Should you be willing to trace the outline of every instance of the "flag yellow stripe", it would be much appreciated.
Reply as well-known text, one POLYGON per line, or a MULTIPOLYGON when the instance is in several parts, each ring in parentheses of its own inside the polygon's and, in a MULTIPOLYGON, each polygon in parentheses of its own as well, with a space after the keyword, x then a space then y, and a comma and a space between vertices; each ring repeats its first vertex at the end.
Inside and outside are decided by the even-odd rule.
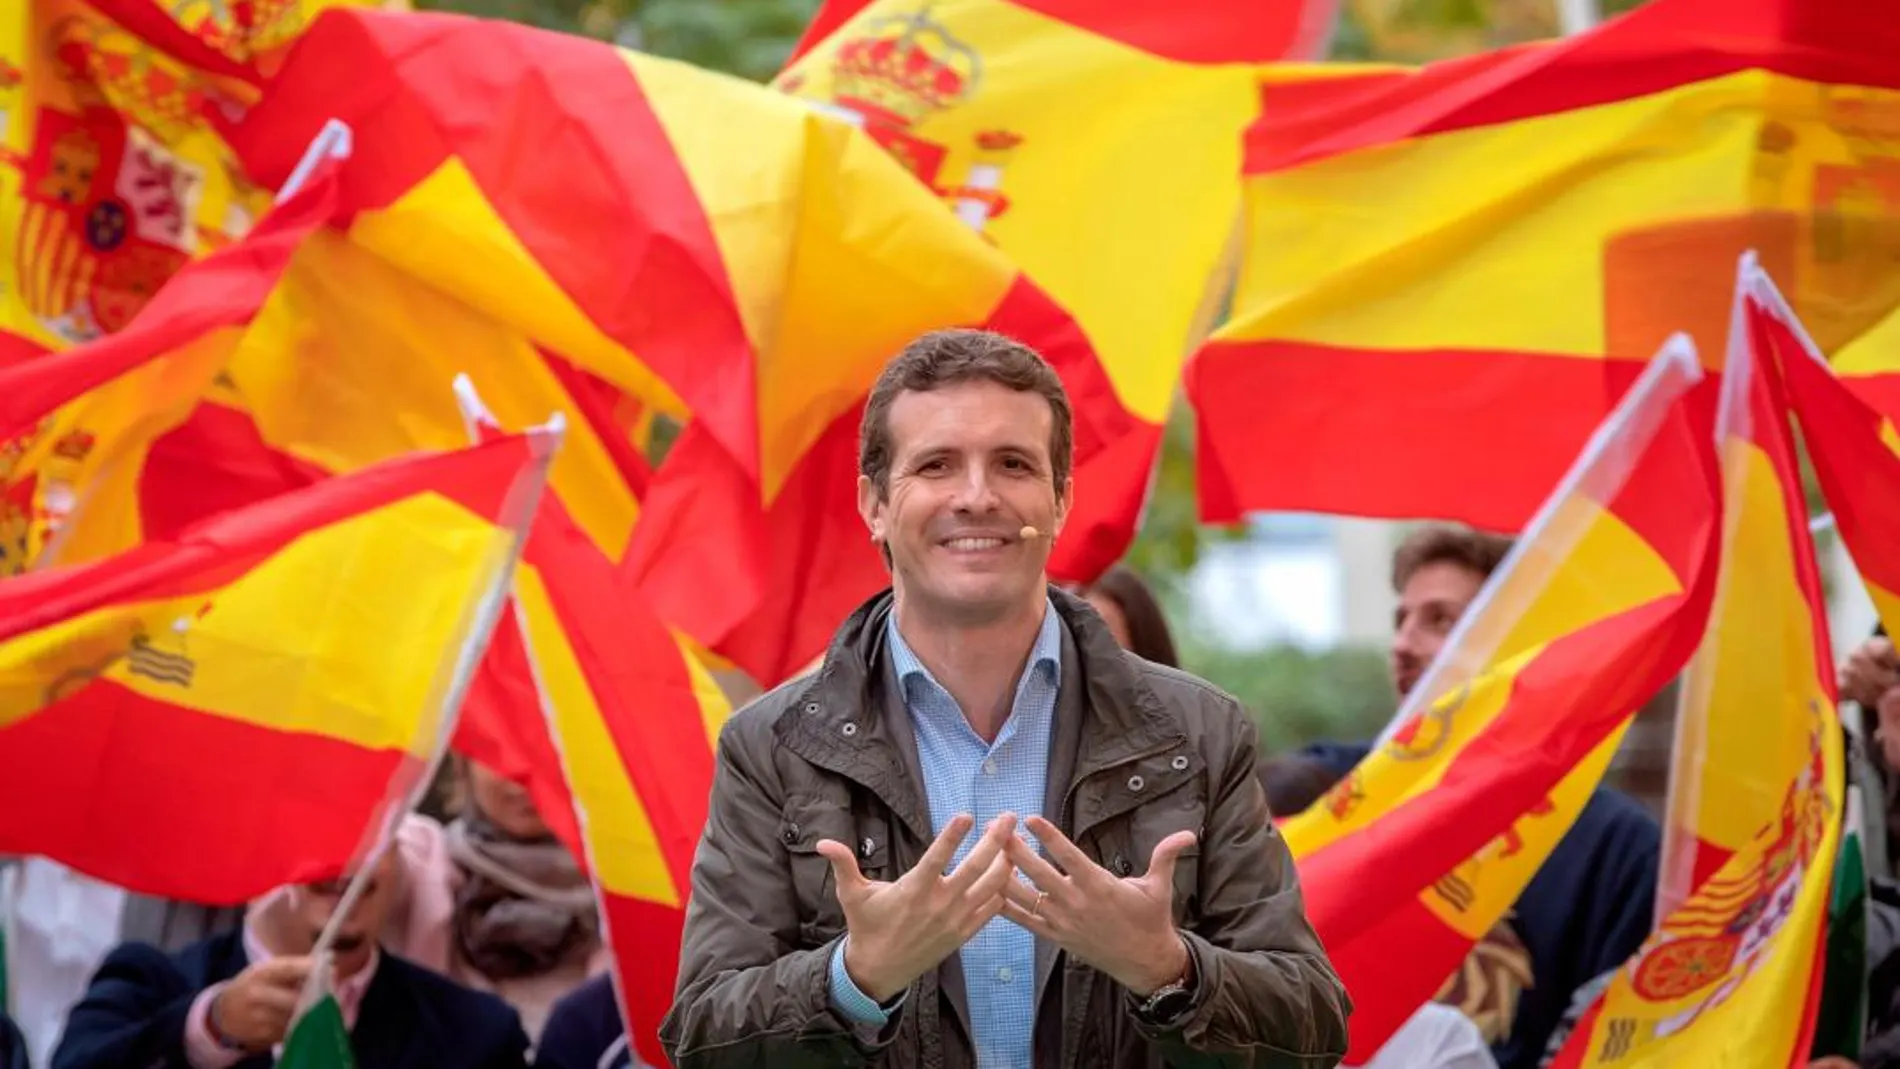
POLYGON ((358 215, 350 227, 351 238, 409 275, 490 316, 673 417, 684 420, 690 413, 673 389, 594 323, 545 272, 491 205, 461 160, 450 157, 388 207, 358 215))
POLYGON ((1586 494, 1568 497, 1552 514, 1544 537, 1526 541, 1522 563, 1508 573, 1457 652, 1465 659, 1447 668, 1471 683, 1438 698, 1413 729, 1397 736, 1394 743, 1370 754, 1348 781, 1357 780, 1366 792, 1367 803, 1333 808, 1320 803, 1287 823, 1283 830, 1296 855, 1311 853, 1376 821, 1379 817, 1439 784, 1455 756, 1509 706, 1517 676, 1550 643, 1596 622, 1683 591, 1681 580, 1640 534, 1586 494))
POLYGON ((537 572, 525 566, 517 570, 515 588, 518 615, 526 634, 537 682, 544 697, 552 735, 556 740, 595 878, 605 892, 666 905, 680 904, 648 816, 629 778, 621 757, 537 572))
POLYGON ((76 669, 112 661, 101 674, 150 699, 271 730, 321 735, 365 748, 413 751, 433 738, 430 730, 441 714, 438 670, 443 651, 455 649, 473 599, 485 592, 503 558, 506 538, 495 526, 439 495, 420 495, 306 534, 229 585, 202 596, 104 608, 0 645, 0 725, 43 707, 49 657, 76 669))
POLYGON ((1503 919, 1593 795, 1629 728, 1626 722, 1569 772, 1549 796, 1549 806, 1529 811, 1514 823, 1508 834, 1499 837, 1420 896, 1421 902, 1450 928, 1475 943, 1503 919))
POLYGON ((993 184, 1006 201, 1005 210, 983 221, 982 231, 1086 327, 1122 404, 1148 423, 1163 422, 1201 304, 1240 214, 1241 133, 1258 109, 1257 70, 1243 64, 1192 64, 1168 60, 1015 4, 988 0, 953 0, 925 5, 894 1, 877 3, 814 48, 777 81, 798 96, 828 103, 879 93, 876 79, 838 71, 839 53, 881 18, 909 15, 924 5, 926 18, 966 51, 962 67, 973 72, 963 96, 920 113, 905 131, 943 155, 931 182, 954 208, 980 213, 976 197, 954 193, 993 184), (1015 135, 1009 148, 983 137, 999 133, 1015 135))
MULTIPOLYGON (((454 449, 467 445, 469 433, 451 388, 456 374, 467 373, 506 430, 543 425, 555 413, 571 407, 552 372, 519 329, 489 317, 356 242, 356 236, 320 231, 300 250, 232 356, 229 374, 267 442, 332 472, 346 472, 418 449, 454 449)), ((550 487, 571 505, 576 522, 610 555, 622 551, 637 514, 637 502, 598 438, 575 416, 550 471, 550 487)))
POLYGON ((984 322, 1017 277, 1012 262, 965 227, 868 138, 794 100, 759 94, 754 87, 655 57, 626 55, 712 226, 746 330, 758 354, 756 381, 763 488, 770 499, 807 449, 863 396, 885 361, 907 341, 928 329, 984 322), (746 145, 747 166, 733 166, 732 145, 746 145))
POLYGON ((1225 336, 1397 349, 1486 348, 1581 356, 1645 356, 1662 341, 1688 290, 1709 291, 1712 314, 1689 326, 1704 353, 1719 353, 1726 326, 1727 267, 1746 244, 1761 244, 1771 263, 1790 261, 1796 278, 1818 278, 1820 248, 1806 231, 1745 228, 1769 225, 1747 213, 1809 212, 1832 196, 1830 176, 1857 159, 1830 106, 1838 89, 1753 70, 1611 104, 1389 144, 1259 176, 1249 188, 1249 259, 1225 336), (1727 223, 1696 232, 1695 223, 1727 223))

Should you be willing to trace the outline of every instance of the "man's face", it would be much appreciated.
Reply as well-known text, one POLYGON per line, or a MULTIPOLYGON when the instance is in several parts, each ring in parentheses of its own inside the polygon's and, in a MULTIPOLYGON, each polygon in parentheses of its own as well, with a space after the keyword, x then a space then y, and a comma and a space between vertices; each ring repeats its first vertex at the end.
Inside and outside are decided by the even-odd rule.
POLYGON ((1480 573, 1453 562, 1441 561, 1425 565, 1413 573, 1400 592, 1395 617, 1395 630, 1390 653, 1390 666, 1395 689, 1401 698, 1408 694, 1440 651, 1448 635, 1482 587, 1485 578, 1480 573))
POLYGON ((1054 485, 1049 450, 1053 416, 1049 403, 1038 394, 975 380, 930 391, 899 393, 888 411, 892 461, 887 496, 867 478, 859 479, 859 509, 874 536, 882 539, 891 552, 894 588, 907 607, 935 619, 968 626, 992 623, 1043 596, 1044 570, 1053 539, 1066 517, 1070 487, 1054 485), (1024 540, 1019 533, 1024 524, 1036 526, 1041 537, 1024 540))
MULTIPOLYGON (((397 852, 393 844, 381 856, 347 919, 342 923, 332 944, 336 974, 339 979, 352 975, 367 963, 394 897, 394 885, 398 876, 397 852)), ((348 876, 292 887, 289 896, 291 909, 297 925, 303 930, 309 944, 313 944, 331 919, 349 882, 348 876)))

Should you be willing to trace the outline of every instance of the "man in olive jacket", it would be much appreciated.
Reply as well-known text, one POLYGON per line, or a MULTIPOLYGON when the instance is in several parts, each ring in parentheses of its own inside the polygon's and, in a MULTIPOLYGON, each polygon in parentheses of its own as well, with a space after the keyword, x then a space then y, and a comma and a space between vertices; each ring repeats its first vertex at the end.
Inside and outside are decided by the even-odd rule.
POLYGON ((708 821, 694 865, 678 992, 661 1037, 676 1068, 865 1065, 959 1069, 1335 1066, 1346 1051, 1348 1000, 1304 914, 1295 871, 1254 774, 1256 731, 1235 700, 1201 680, 1126 654, 1087 604, 1047 585, 1044 566, 1071 499, 1072 417, 1059 377, 1036 353, 995 334, 957 330, 920 337, 883 371, 866 405, 860 447, 859 507, 893 574, 893 591, 868 602, 841 628, 815 677, 788 683, 736 715, 722 733, 708 821))

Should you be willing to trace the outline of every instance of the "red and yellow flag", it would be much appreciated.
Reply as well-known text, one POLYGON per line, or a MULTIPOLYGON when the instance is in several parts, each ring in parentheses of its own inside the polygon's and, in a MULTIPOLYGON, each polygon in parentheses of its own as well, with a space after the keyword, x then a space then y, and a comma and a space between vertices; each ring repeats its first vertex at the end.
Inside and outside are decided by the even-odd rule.
MULTIPOLYGON (((696 656, 669 632, 627 577, 573 521, 557 495, 543 497, 514 585, 513 635, 497 635, 511 650, 484 663, 485 683, 518 704, 498 709, 486 729, 538 736, 513 743, 514 752, 532 754, 525 777, 543 813, 575 819, 568 842, 592 873, 615 962, 622 1016, 638 1054, 655 1065, 666 1060, 656 1037, 674 992, 692 860, 706 817, 713 772, 713 747, 731 706, 696 656)), ((484 435, 499 434, 497 421, 468 389, 463 406, 484 435)))
POLYGON ((141 892, 213 903, 238 903, 284 883, 332 876, 347 866, 436 753, 501 597, 558 438, 541 431, 454 453, 412 457, 215 517, 167 542, 151 542, 89 566, 40 570, 0 582, 0 851, 50 856, 97 877, 141 892))
MULTIPOLYGON (((1050 357, 1089 417, 1077 427, 1080 463, 1119 439, 1127 421, 1106 376, 1074 324, 999 251, 959 222, 860 131, 760 87, 601 44, 511 25, 442 16, 394 17, 332 10, 313 25, 235 138, 251 171, 270 180, 287 173, 306 139, 332 115, 352 125, 360 165, 344 177, 352 245, 521 331, 537 345, 688 426, 658 472, 627 563, 665 620, 768 681, 807 661, 850 607, 886 580, 853 508, 852 464, 811 463, 850 448, 862 399, 883 362, 916 334, 943 326, 986 325, 1012 332, 1050 357), (535 167, 520 166, 522 144, 535 145, 535 167), (814 585, 815 561, 824 561, 826 585, 814 585), (741 627, 761 627, 761 636, 741 642, 741 627)), ((585 527, 585 498, 562 493, 585 527)))
POLYGON ((1814 473, 1844 543, 1889 634, 1900 634, 1900 441, 1893 417, 1877 410, 1850 388, 1846 373, 1838 378, 1779 292, 1757 278, 1747 310, 1757 346, 1774 357, 1785 381, 1792 409, 1799 421, 1814 473))
POLYGON ((1114 393, 1081 401, 1120 406, 1131 419, 1106 451, 1078 469, 1076 507, 1055 547, 1050 569, 1059 576, 1090 581, 1120 557, 1134 535, 1183 360, 1210 329, 1213 307, 1230 283, 1234 232, 1240 209, 1240 136, 1257 111, 1260 64, 1306 54, 1319 19, 1301 0, 1194 0, 1170 5, 1163 18, 1144 0, 828 0, 776 86, 858 126, 900 161, 965 224, 989 238, 1078 320, 1099 354, 1114 393))
POLYGON ((1843 813, 1843 743, 1820 579, 1774 351, 1764 333, 1769 324, 1747 292, 1766 278, 1750 263, 1735 294, 1735 329, 1727 356, 1718 424, 1725 474, 1725 544, 1716 605, 1708 633, 1684 680, 1682 718, 1700 727, 1695 781, 1672 780, 1671 822, 1719 862, 1670 911, 1579 1022, 1554 1064, 1558 1066, 1806 1065, 1822 974, 1823 938, 1843 813))
MULTIPOLYGON (((37 355, 0 366, 0 575, 15 574, 52 557, 66 562, 97 559, 138 542, 139 520, 127 510, 139 496, 147 457, 155 443, 187 419, 242 341, 248 324, 281 280, 299 246, 329 218, 335 207, 334 163, 319 167, 302 190, 272 210, 240 246, 229 246, 181 270, 132 327, 69 350, 37 355), (81 538, 67 519, 82 506, 92 516, 81 538)), ((197 518, 216 510, 192 505, 219 492, 215 481, 181 480, 158 497, 165 512, 197 518)), ((291 487, 280 484, 248 501, 291 487)))
POLYGON ((371 0, 265 0, 235 5, 154 0, 14 0, 0 19, 0 260, 0 357, 85 342, 123 328, 184 263, 242 237, 270 204, 270 193, 244 174, 222 133, 251 104, 285 46, 321 8, 371 0))
POLYGON ((1749 246, 1782 278, 1827 351, 1895 336, 1900 282, 1886 266, 1900 245, 1900 76, 1889 59, 1900 47, 1900 23, 1854 0, 1656 0, 1577 37, 1389 74, 1271 88, 1247 143, 1247 251, 1230 319, 1188 372, 1199 419, 1203 515, 1222 521, 1249 509, 1315 510, 1389 517, 1451 516, 1496 529, 1517 529, 1664 335, 1685 328, 1709 355, 1721 353, 1734 258, 1749 246))
POLYGON ((1710 390, 1686 341, 1677 339, 1657 357, 1595 436, 1461 623, 1442 656, 1400 709, 1396 730, 1322 800, 1282 827, 1299 864, 1310 915, 1355 1002, 1352 1061, 1368 1059, 1442 985, 1481 937, 1502 919, 1594 791, 1635 710, 1680 670, 1700 639, 1709 609, 1719 533, 1720 493, 1710 425, 1710 390))

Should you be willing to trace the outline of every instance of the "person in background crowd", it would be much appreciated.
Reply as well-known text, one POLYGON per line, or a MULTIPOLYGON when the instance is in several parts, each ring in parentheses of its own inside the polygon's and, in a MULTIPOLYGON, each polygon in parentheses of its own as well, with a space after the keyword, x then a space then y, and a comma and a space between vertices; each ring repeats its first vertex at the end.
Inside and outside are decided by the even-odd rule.
POLYGON ((631 1047, 621 1014, 610 974, 603 974, 588 981, 558 1001, 549 1016, 536 1054, 535 1069, 647 1069, 631 1047))
MULTIPOLYGON (((310 952, 334 913, 348 880, 338 879, 283 889, 281 911, 250 914, 241 930, 217 935, 170 954, 148 944, 128 943, 110 953, 72 1013, 51 1062, 51 1069, 260 1069, 275 1061, 313 963, 310 952)), ((358 1069, 515 1069, 526 1065, 527 1039, 516 1013, 495 996, 472 991, 383 949, 378 936, 402 875, 393 850, 385 850, 331 946, 334 989, 350 1034, 351 1049, 358 1069)))
POLYGON ((90 978, 112 948, 122 942, 146 942, 167 951, 176 950, 211 935, 238 929, 244 916, 243 906, 219 907, 130 893, 44 857, 25 857, 0 865, 0 917, 5 917, 5 974, 12 979, 12 1008, 32 1065, 44 1065, 50 1057, 68 1014, 86 990, 90 978))
POLYGON ((1159 602, 1145 581, 1131 569, 1117 563, 1093 583, 1078 592, 1099 614, 1118 643, 1125 649, 1151 662, 1173 668, 1180 667, 1172 634, 1159 602))
POLYGON ((1862 759, 1854 763, 1855 778, 1863 786, 1867 803, 1862 830, 1868 871, 1886 876, 1896 875, 1894 860, 1900 857, 1900 657, 1881 627, 1844 659, 1838 674, 1843 719, 1849 722, 1862 743, 1859 749, 1862 759))
POLYGON ((33 1063, 30 1059, 26 1039, 10 1016, 0 1011, 0 1069, 30 1069, 33 1063))
POLYGON ((570 852, 552 834, 525 789, 478 763, 457 757, 453 817, 445 827, 421 815, 409 815, 398 831, 397 848, 405 874, 405 894, 383 934, 390 948, 473 989, 494 992, 519 1012, 531 1040, 537 1040, 554 1002, 609 967, 612 955, 602 943, 593 886, 570 852))
MULTIPOLYGON (((1424 1005, 1394 1033, 1371 1059, 1358 1065, 1344 1063, 1348 1069, 1495 1069, 1496 1062, 1487 1045, 1487 1037, 1473 1020, 1453 1004, 1448 1005, 1442 1000, 1424 1005)), ((1295 754, 1277 756, 1261 762, 1257 771, 1275 818, 1298 815, 1318 800, 1342 777, 1329 763, 1313 757, 1295 754)))
POLYGON ((878 375, 861 420, 859 510, 892 571, 893 590, 868 601, 839 630, 817 675, 784 685, 738 712, 721 733, 707 824, 694 861, 677 994, 660 1036, 675 1069, 876 1064, 892 1069, 1073 1065, 1107 1069, 1164 1064, 1316 1069, 1336 1064, 1345 1049, 1348 999, 1305 918, 1296 874, 1255 779, 1255 727, 1236 701, 1200 680, 1127 654, 1084 602, 1048 584, 1045 564, 1071 503, 1073 432, 1068 399, 1056 371, 1024 346, 986 331, 939 331, 915 340, 878 375))
MULTIPOLYGON (((1497 982, 1467 984, 1474 997, 1518 987, 1504 980, 1512 972, 1522 972, 1527 956, 1530 983, 1523 986, 1507 1029, 1491 1039, 1500 1069, 1534 1069, 1578 988, 1619 966, 1639 948, 1652 927, 1661 844, 1660 825, 1640 804, 1611 788, 1599 788, 1519 897, 1507 931, 1486 936, 1493 949, 1484 967, 1498 972, 1497 982)), ((1392 583, 1398 599, 1389 663, 1395 689, 1401 699, 1410 692, 1439 653, 1451 631, 1510 549, 1509 540, 1455 525, 1432 524, 1413 531, 1394 552, 1392 583)), ((1370 752, 1369 744, 1321 743, 1303 751, 1327 763, 1338 777, 1344 775, 1370 752)), ((1487 996, 1462 1007, 1473 1020, 1498 1016, 1487 996)))

